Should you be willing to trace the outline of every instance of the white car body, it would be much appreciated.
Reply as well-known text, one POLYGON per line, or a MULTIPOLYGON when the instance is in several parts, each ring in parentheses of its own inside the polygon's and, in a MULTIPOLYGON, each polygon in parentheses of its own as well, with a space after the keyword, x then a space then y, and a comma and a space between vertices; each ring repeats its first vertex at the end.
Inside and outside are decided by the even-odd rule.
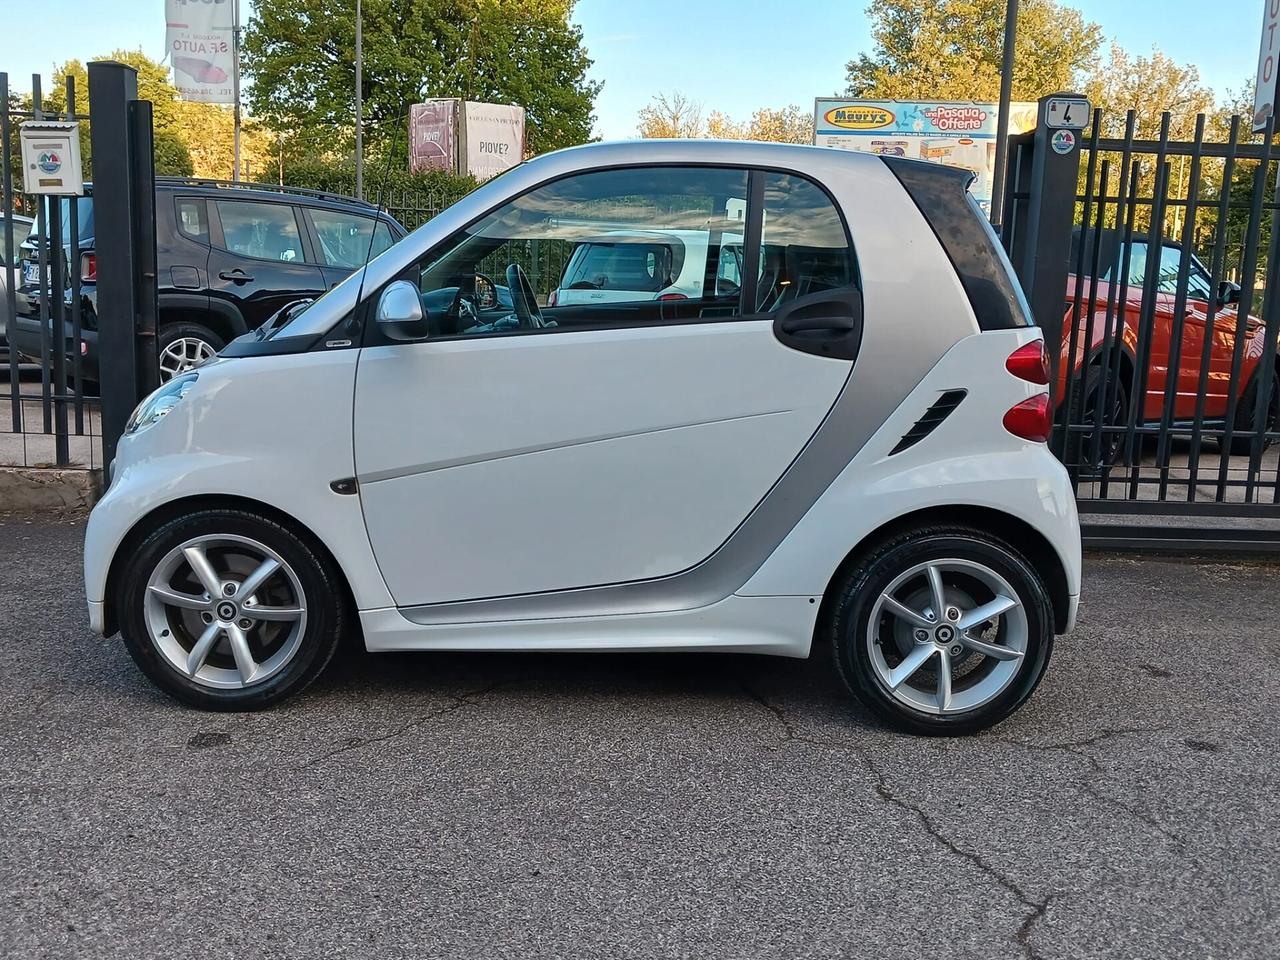
POLYGON ((866 319, 856 362, 800 352, 780 344, 770 322, 757 319, 378 345, 212 360, 162 421, 120 440, 108 488, 90 516, 85 545, 85 587, 94 630, 114 630, 117 582, 141 531, 196 505, 244 505, 305 528, 329 551, 348 585, 368 650, 718 650, 807 657, 824 598, 844 560, 902 519, 944 513, 1025 537, 1053 593, 1057 633, 1070 628, 1079 598, 1081 562, 1075 499, 1067 473, 1046 447, 1000 428, 1005 410, 1048 389, 1010 374, 1004 361, 1016 348, 1041 339, 1036 327, 982 331, 954 268, 920 211, 880 158, 805 147, 653 141, 574 148, 528 162, 486 185, 399 243, 292 321, 285 333, 321 334, 410 263, 507 198, 584 167, 689 161, 793 168, 825 186, 845 216, 856 252, 866 319), (969 396, 927 440, 897 453, 898 443, 940 392, 966 390, 969 396), (341 478, 355 478, 357 495, 334 492, 341 478), (410 413, 448 409, 449 417, 410 413))

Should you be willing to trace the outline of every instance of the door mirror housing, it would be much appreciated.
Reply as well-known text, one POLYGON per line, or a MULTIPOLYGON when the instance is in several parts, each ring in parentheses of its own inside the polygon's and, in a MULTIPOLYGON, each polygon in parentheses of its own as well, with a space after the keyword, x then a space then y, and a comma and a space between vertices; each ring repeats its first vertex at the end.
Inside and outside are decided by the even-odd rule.
POLYGON ((389 284, 380 295, 376 312, 376 321, 383 332, 390 339, 400 341, 411 341, 426 338, 429 333, 426 312, 422 304, 417 287, 408 281, 398 280, 389 284))
POLYGON ((1218 292, 1219 305, 1239 304, 1240 296, 1241 289, 1239 285, 1227 280, 1224 280, 1219 283, 1218 292))

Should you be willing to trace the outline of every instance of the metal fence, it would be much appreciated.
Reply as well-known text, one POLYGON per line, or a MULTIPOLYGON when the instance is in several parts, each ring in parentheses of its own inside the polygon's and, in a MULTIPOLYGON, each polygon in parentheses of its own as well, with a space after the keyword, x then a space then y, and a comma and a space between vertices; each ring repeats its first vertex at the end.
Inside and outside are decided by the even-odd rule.
POLYGON ((0 201, 4 205, 0 226, 0 285, 0 466, 101 467, 100 411, 95 386, 85 380, 80 360, 81 310, 80 202, 75 198, 37 198, 24 193, 17 129, 23 120, 78 120, 75 78, 67 78, 65 110, 60 113, 44 110, 39 75, 33 76, 29 107, 11 94, 7 73, 0 73, 0 201), (37 338, 39 349, 19 352, 12 344, 21 327, 37 338))
MULTIPOLYGON (((1164 113, 1156 139, 1138 139, 1134 112, 1127 113, 1115 136, 1104 136, 1108 119, 1096 110, 1081 143, 1078 178, 1074 212, 1059 348, 1054 352, 1057 424, 1051 445, 1073 475, 1082 512, 1132 517, 1128 532, 1110 522, 1111 540, 1207 542, 1217 537, 1257 545, 1280 540, 1275 528, 1226 533, 1199 517, 1280 517, 1280 478, 1276 346, 1280 320, 1280 280, 1275 229, 1277 158, 1270 124, 1258 142, 1249 142, 1248 121, 1235 116, 1215 140, 1209 117, 1198 116, 1190 142, 1170 138, 1171 116, 1164 113)), ((1006 197, 1026 204, 1031 195, 1015 183, 1006 197)), ((1010 163, 1011 178, 1030 168, 1026 157, 1010 163)), ((1015 150, 1031 148, 1026 138, 1015 150)), ((1010 248, 1019 241, 1005 233, 1010 248)))

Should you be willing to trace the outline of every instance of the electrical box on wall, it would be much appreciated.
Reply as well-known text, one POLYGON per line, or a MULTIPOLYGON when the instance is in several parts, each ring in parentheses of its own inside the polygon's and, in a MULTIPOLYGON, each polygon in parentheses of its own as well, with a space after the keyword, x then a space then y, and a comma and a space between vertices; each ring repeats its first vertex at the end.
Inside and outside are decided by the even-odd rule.
POLYGON ((21 123, 20 134, 24 193, 44 195, 84 195, 84 189, 78 123, 34 120, 21 123))

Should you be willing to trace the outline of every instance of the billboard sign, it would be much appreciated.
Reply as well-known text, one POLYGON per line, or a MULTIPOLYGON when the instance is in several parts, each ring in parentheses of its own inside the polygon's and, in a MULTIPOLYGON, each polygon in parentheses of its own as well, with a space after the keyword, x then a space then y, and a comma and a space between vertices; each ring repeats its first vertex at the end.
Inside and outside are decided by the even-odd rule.
POLYGON ((166 44, 174 76, 174 83, 183 99, 211 103, 234 103, 234 51, 233 34, 234 0, 165 0, 166 28, 166 44))
POLYGON ((459 101, 455 99, 438 99, 411 106, 409 120, 410 172, 415 173, 433 170, 457 173, 457 118, 459 101))
POLYGON ((1262 31, 1256 79, 1254 110, 1252 124, 1253 132, 1258 133, 1264 129, 1268 118, 1274 113, 1277 88, 1277 69, 1280 64, 1280 0, 1265 0, 1264 6, 1262 31))
MULTIPOLYGON (((985 210, 989 210, 993 187, 998 115, 998 104, 969 102, 821 99, 815 101, 815 145, 925 160, 972 170, 978 176, 970 190, 985 210)), ((1010 105, 1009 132, 1017 135, 1035 128, 1037 103, 1016 101, 1010 105)))
POLYGON ((466 101, 464 105, 461 157, 464 161, 463 172, 468 173, 483 181, 520 163, 524 159, 525 113, 523 107, 466 101))

